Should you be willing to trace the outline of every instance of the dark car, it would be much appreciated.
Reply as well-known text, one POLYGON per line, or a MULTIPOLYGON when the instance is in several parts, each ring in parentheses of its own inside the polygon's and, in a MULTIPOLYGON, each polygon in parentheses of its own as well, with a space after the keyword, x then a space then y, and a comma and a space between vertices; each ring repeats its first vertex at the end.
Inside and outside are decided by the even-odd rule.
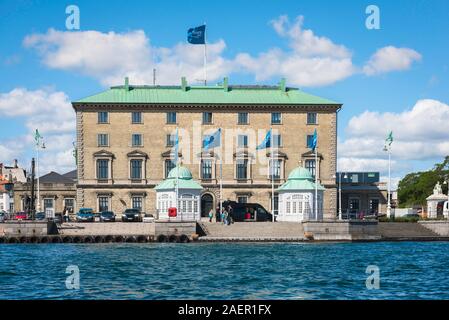
POLYGON ((238 222, 249 221, 272 221, 272 214, 267 211, 264 207, 257 203, 240 203, 232 201, 224 201, 223 204, 223 208, 228 209, 229 205, 232 208, 231 217, 234 221, 238 222))
POLYGON ((124 213, 122 215, 122 221, 125 222, 130 222, 128 221, 137 222, 142 222, 143 218, 143 216, 139 209, 126 209, 124 213))
POLYGON ((92 209, 90 208, 81 208, 77 214, 76 217, 76 221, 79 222, 93 222, 94 220, 94 214, 92 209))
POLYGON ((109 211, 104 211, 100 213, 100 217, 99 217, 101 222, 115 222, 116 217, 114 213, 115 212, 109 211))
POLYGON ((45 220, 46 219, 46 215, 45 212, 37 212, 35 215, 35 219, 41 221, 45 220))

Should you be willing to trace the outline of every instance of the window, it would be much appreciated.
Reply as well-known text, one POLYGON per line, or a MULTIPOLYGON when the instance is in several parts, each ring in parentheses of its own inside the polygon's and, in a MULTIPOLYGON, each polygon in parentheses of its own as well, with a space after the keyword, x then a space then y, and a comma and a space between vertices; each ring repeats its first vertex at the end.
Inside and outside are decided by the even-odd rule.
POLYGON ((203 112, 203 119, 202 117, 203 124, 211 124, 212 122, 212 113, 210 112, 203 112))
POLYGON ((212 160, 210 159, 202 159, 201 162, 201 178, 204 179, 212 179, 212 160))
POLYGON ((379 210, 379 199, 375 198, 376 199, 370 199, 369 202, 369 213, 372 214, 378 214, 379 210))
POLYGON ((132 197, 132 208, 135 209, 139 209, 137 210, 142 211, 142 206, 143 198, 140 196, 136 196, 132 197))
POLYGON ((98 123, 102 124, 103 123, 108 123, 109 119, 108 121, 108 112, 98 112, 98 123))
POLYGON ((237 159, 236 170, 236 176, 238 180, 244 180, 248 178, 248 159, 237 159))
POLYGON ((238 124, 248 124, 248 113, 246 112, 239 112, 238 115, 238 124))
POLYGON ((167 134, 166 137, 166 146, 168 147, 172 147, 176 144, 175 143, 176 136, 172 134, 167 134))
POLYGON ((243 148, 248 147, 248 136, 246 135, 238 135, 237 140, 237 145, 239 148, 243 148))
POLYGON ((278 216, 279 204, 279 196, 276 192, 274 195, 274 199, 273 203, 274 205, 274 209, 272 210, 276 216, 277 214, 278 216))
POLYGON ((44 198, 44 211, 45 213, 47 209, 53 209, 54 199, 50 198, 46 198, 45 200, 44 198))
POLYGON ((307 124, 317 124, 317 113, 313 112, 309 112, 308 114, 307 112, 307 124))
POLYGON ((97 179, 102 179, 104 180, 109 178, 109 160, 102 159, 98 159, 100 160, 97 160, 97 179))
POLYGON ((357 198, 351 198, 353 199, 349 199, 349 207, 350 213, 358 213, 358 212, 360 208, 360 200, 357 198))
POLYGON ((98 147, 105 147, 109 146, 109 135, 107 134, 98 134, 97 137, 98 143, 98 147))
POLYGON ((315 160, 309 159, 305 161, 305 168, 309 170, 309 171, 312 175, 314 178, 315 176, 316 169, 315 160))
POLYGON ((281 124, 281 113, 275 112, 277 113, 272 113, 271 116, 271 123, 274 124, 281 124))
POLYGON ((248 203, 248 196, 246 195, 240 195, 238 196, 237 197, 237 202, 240 203, 248 203))
POLYGON ((167 178, 169 173, 172 169, 176 167, 176 166, 175 162, 171 159, 167 159, 166 161, 165 159, 165 178, 167 178))
POLYGON ((134 159, 130 161, 130 175, 131 179, 139 180, 142 179, 142 165, 143 161, 138 159, 134 159))
POLYGON ((142 113, 140 112, 132 112, 131 116, 132 118, 132 123, 135 124, 141 124, 142 122, 142 113))
POLYGON ((276 148, 282 147, 282 138, 280 134, 273 134, 273 147, 276 148))
POLYGON ((167 124, 176 124, 177 122, 177 116, 176 112, 167 112, 167 124))
POLYGON ((110 211, 109 208, 109 197, 100 197, 98 198, 99 208, 99 212, 110 211))
POLYGON ((281 177, 281 160, 277 159, 273 159, 273 163, 272 165, 272 160, 269 161, 269 179, 280 179, 281 177))
POLYGON ((313 135, 307 135, 306 144, 307 148, 312 148, 313 140, 313 135))
POLYGON ((132 134, 132 146, 135 147, 139 147, 143 145, 142 140, 142 135, 140 134, 132 134))

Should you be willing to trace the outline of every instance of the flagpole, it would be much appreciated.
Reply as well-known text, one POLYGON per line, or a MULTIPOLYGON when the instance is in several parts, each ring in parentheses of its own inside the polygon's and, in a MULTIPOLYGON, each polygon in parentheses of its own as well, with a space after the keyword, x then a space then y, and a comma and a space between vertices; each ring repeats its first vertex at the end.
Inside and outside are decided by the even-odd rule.
POLYGON ((222 167, 223 163, 222 148, 222 137, 221 128, 219 129, 220 131, 220 210, 219 214, 221 214, 222 210, 223 194, 222 196, 223 190, 223 183, 222 178, 223 180, 223 172, 222 167))
POLYGON ((274 145, 272 128, 270 128, 271 134, 270 138, 271 158, 270 172, 271 176, 271 198, 272 218, 272 222, 276 221, 275 220, 274 198, 274 151, 273 153, 274 150, 273 145, 274 145))
MULTIPOLYGON (((37 203, 36 208, 37 206, 37 211, 40 212, 40 185, 39 162, 39 138, 40 140, 39 136, 37 139, 36 148, 36 158, 37 162, 36 166, 37 176, 37 203)), ((34 183, 34 182, 35 181, 31 182, 34 183)), ((32 201, 34 201, 33 198, 32 201)))
POLYGON ((391 216, 391 205, 390 201, 391 195, 390 197, 391 191, 391 146, 389 146, 388 149, 388 193, 387 212, 387 217, 390 218, 391 216))
POLYGON ((181 222, 182 220, 182 212, 180 213, 179 206, 178 204, 179 202, 179 161, 178 157, 179 151, 179 138, 178 127, 176 130, 176 146, 175 150, 176 168, 176 183, 175 192, 176 200, 175 198, 176 204, 176 208, 178 214, 179 212, 181 215, 181 222))
POLYGON ((318 175, 318 170, 317 153, 317 144, 316 142, 315 149, 315 220, 318 220, 318 209, 317 205, 318 205, 317 193, 318 175))
POLYGON ((207 86, 207 48, 206 31, 206 22, 204 22, 204 27, 205 25, 204 32, 204 85, 207 86))

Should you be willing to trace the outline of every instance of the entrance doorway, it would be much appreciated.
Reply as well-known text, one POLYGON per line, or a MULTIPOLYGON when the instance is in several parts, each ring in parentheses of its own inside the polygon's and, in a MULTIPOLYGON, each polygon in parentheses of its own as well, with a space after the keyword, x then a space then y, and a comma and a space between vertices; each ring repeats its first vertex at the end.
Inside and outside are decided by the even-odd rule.
POLYGON ((213 198, 211 194, 205 193, 207 194, 202 195, 201 200, 201 217, 208 217, 208 215, 211 209, 214 209, 214 203, 213 198))

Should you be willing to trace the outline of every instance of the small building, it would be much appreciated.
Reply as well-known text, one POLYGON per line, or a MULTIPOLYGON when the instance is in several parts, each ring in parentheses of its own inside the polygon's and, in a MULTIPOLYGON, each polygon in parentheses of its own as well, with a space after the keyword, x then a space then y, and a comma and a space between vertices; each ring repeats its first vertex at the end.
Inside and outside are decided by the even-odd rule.
MULTIPOLYGON (((69 214, 74 214, 77 208, 76 203, 76 170, 61 175, 56 172, 51 172, 40 177, 39 181, 40 191, 40 207, 43 212, 48 212, 49 214, 62 213, 64 208, 68 209, 69 214)), ((22 183, 19 182, 14 184, 14 195, 16 206, 17 206, 16 211, 28 211, 29 209, 31 193, 31 178, 28 182, 22 183)), ((37 198, 37 179, 35 179, 35 195, 37 198)))
POLYGON ((192 174, 188 168, 183 166, 179 166, 170 170, 168 177, 155 187, 156 193, 156 197, 157 219, 162 220, 168 220, 169 216, 168 212, 170 208, 176 207, 176 185, 178 182, 178 211, 176 217, 170 217, 170 220, 178 220, 195 221, 201 219, 201 213, 200 211, 202 186, 192 178, 192 174))
POLYGON ((433 194, 426 198, 427 202, 427 217, 431 219, 443 218, 443 216, 447 218, 448 214, 447 210, 444 210, 444 203, 449 200, 447 195, 446 195, 442 192, 442 188, 439 182, 438 181, 433 190, 433 194))
MULTIPOLYGON (((354 218, 358 218, 362 216, 371 215, 386 214, 387 210, 388 188, 387 183, 380 181, 380 176, 379 172, 337 172, 336 176, 337 194, 337 205, 336 212, 337 216, 341 206, 342 212, 344 220, 348 217, 354 218), (338 192, 341 185, 341 205, 340 202, 340 192, 338 192)), ((392 190, 390 195, 391 207, 395 208, 397 204, 394 196, 396 192, 392 190)))
POLYGON ((314 178, 308 169, 299 166, 290 173, 286 182, 280 186, 277 190, 279 197, 279 210, 277 218, 277 221, 281 221, 300 222, 310 220, 323 220, 323 194, 325 189, 322 185, 318 183, 317 190, 317 217, 315 217, 315 180, 314 178))

